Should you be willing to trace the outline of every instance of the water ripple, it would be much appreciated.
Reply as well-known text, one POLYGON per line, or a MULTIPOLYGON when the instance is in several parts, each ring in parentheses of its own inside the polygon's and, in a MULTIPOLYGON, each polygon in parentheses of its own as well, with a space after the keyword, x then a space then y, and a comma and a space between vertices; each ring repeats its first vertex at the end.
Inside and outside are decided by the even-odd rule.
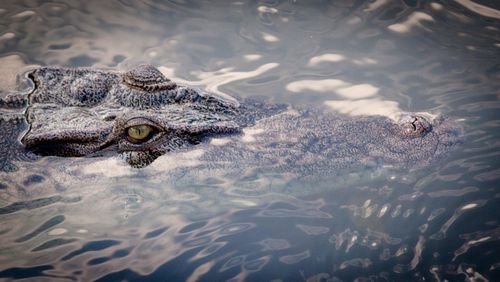
MULTIPOLYGON (((302 107, 318 107, 348 115, 384 115, 396 119, 400 110, 444 115, 457 120, 464 128, 465 140, 458 151, 426 167, 409 171, 397 170, 367 178, 355 174, 343 175, 319 185, 308 178, 289 186, 293 173, 266 176, 250 170, 237 151, 228 158, 241 168, 235 173, 214 167, 207 172, 199 169, 208 150, 202 143, 197 150, 167 154, 146 169, 132 169, 113 157, 69 158, 51 157, 13 162, 9 167, 19 169, 13 173, 0 172, 0 279, 104 281, 145 280, 261 281, 268 278, 315 281, 424 280, 449 281, 460 280, 495 281, 500 267, 497 249, 499 238, 498 204, 500 103, 498 93, 500 82, 498 5, 481 1, 430 2, 420 1, 280 1, 219 3, 215 1, 62 1, 3 1, 0 10, 0 97, 13 92, 29 93, 33 87, 24 75, 28 69, 40 65, 109 67, 123 69, 141 63, 154 63, 166 76, 178 82, 215 92, 229 103, 239 104, 232 96, 247 98, 260 95, 274 103, 290 103, 302 107)), ((252 147, 265 130, 243 130, 240 138, 252 147)), ((231 146, 232 138, 213 140, 210 146, 231 146)), ((67 119, 73 120, 82 113, 75 110, 67 119)), ((295 137, 293 130, 284 139, 295 137)))

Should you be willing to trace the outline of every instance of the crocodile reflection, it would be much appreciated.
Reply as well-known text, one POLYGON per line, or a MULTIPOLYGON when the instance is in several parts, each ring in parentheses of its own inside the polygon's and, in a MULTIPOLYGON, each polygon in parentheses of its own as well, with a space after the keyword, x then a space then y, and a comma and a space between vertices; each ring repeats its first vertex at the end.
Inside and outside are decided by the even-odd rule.
POLYGON ((407 167, 428 163, 447 152, 460 141, 460 129, 454 122, 444 118, 431 119, 422 115, 403 112, 399 121, 380 116, 352 117, 329 113, 316 109, 297 109, 290 106, 218 95, 176 84, 151 65, 140 65, 126 72, 96 69, 45 67, 38 68, 29 74, 35 85, 33 92, 29 95, 26 115, 29 128, 21 140, 27 150, 40 155, 50 155, 66 157, 99 156, 119 153, 132 167, 145 167, 163 154, 191 149, 220 139, 229 140, 229 144, 218 146, 205 156, 210 161, 232 161, 236 163, 251 163, 256 166, 269 167, 276 170, 299 170, 303 174, 329 172, 348 167, 377 165, 381 163, 407 167))

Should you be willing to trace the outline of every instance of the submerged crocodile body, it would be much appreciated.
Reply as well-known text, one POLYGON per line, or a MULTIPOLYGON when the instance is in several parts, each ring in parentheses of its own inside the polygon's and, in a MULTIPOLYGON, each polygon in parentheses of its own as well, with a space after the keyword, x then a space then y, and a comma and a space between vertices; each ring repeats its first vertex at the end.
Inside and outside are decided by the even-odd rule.
MULTIPOLYGON (((153 66, 142 65, 125 72, 94 69, 73 69, 49 67, 42 67, 28 73, 36 88, 26 97, 15 97, 2 100, 2 108, 27 106, 24 113, 28 125, 21 139, 21 149, 12 149, 19 142, 11 142, 2 146, 3 170, 20 152, 67 157, 96 156, 119 154, 133 167, 145 167, 160 156, 168 153, 183 152, 199 147, 205 149, 202 159, 211 166, 216 167, 221 164, 277 172, 289 172, 300 175, 330 174, 350 168, 387 165, 406 168, 427 164, 445 154, 461 140, 461 131, 454 121, 444 118, 431 119, 418 114, 402 113, 399 121, 380 116, 353 117, 330 113, 316 109, 297 109, 281 104, 272 104, 246 99, 239 99, 208 93, 172 82, 153 66)), ((14 124, 22 127, 19 122, 7 123, 3 120, 2 127, 12 132, 19 130, 14 124)))

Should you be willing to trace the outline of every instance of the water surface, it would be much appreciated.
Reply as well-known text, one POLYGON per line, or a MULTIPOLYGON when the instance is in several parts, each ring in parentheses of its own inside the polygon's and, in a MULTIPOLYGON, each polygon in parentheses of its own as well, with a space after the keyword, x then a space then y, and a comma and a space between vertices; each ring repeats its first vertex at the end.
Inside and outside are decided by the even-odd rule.
POLYGON ((204 182, 176 181, 168 172, 195 164, 200 150, 174 156, 164 155, 145 169, 132 169, 119 158, 68 158, 46 157, 34 162, 17 162, 18 170, 10 173, 0 172, 0 279, 108 281, 126 280, 195 281, 247 280, 252 281, 400 280, 496 281, 500 279, 500 226, 499 222, 500 152, 500 6, 494 1, 303 1, 122 1, 1 1, 0 6, 0 93, 3 97, 13 90, 29 91, 20 74, 35 66, 107 67, 125 69, 139 63, 152 63, 174 81, 222 94, 243 97, 264 96, 271 101, 309 107, 322 106, 347 115, 394 115, 400 111, 424 112, 449 116, 464 124, 464 144, 446 158, 427 167, 401 171, 352 172, 329 181, 312 181, 290 186, 259 175, 237 180, 207 175, 204 182))

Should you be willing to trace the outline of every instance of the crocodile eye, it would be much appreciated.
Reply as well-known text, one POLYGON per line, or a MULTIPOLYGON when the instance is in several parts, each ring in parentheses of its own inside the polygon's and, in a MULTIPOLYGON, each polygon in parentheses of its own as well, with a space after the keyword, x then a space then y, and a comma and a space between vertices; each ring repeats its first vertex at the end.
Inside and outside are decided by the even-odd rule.
POLYGON ((127 133, 129 140, 135 143, 144 142, 142 141, 147 141, 153 132, 154 131, 153 127, 152 127, 148 125, 137 125, 128 128, 127 133))

